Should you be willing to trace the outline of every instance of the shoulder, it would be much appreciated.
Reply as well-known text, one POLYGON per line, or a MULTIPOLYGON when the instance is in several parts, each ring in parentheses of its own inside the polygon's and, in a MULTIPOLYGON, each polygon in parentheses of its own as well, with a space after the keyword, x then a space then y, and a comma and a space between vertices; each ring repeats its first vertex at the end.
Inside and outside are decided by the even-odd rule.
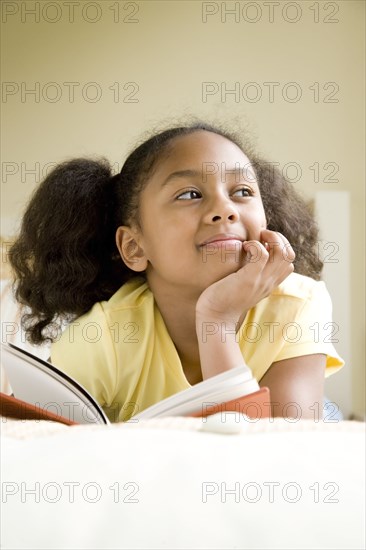
POLYGON ((113 294, 109 300, 98 302, 87 312, 75 320, 74 323, 79 323, 89 322, 99 318, 113 318, 125 315, 128 316, 128 312, 133 311, 144 310, 151 303, 153 303, 153 297, 152 293, 144 279, 140 277, 136 277, 127 282, 117 291, 113 294))
POLYGON ((285 297, 287 304, 297 302, 298 313, 303 317, 316 318, 320 321, 330 321, 332 316, 332 303, 330 295, 324 281, 317 281, 309 277, 295 273, 292 274, 276 288, 272 294, 274 298, 285 297))
POLYGON ((293 316, 297 312, 312 310, 316 311, 318 315, 324 314, 329 317, 332 312, 332 304, 330 296, 324 281, 317 281, 307 276, 302 275, 295 273, 291 273, 280 285, 274 289, 267 299, 263 300, 260 304, 265 307, 274 305, 278 308, 283 307, 286 311, 288 308, 293 316))
POLYGON ((121 360, 120 356, 123 351, 126 355, 126 364, 130 363, 131 357, 136 349, 136 345, 121 346, 121 342, 134 343, 140 341, 135 337, 136 329, 142 324, 147 324, 142 320, 145 311, 150 311, 150 307, 144 307, 151 302, 152 293, 142 278, 132 280, 125 284, 107 301, 98 302, 85 314, 77 318, 67 326, 61 336, 51 347, 51 357, 53 363, 76 379, 102 403, 110 403, 118 385, 119 367, 121 360))
POLYGON ((275 320, 281 322, 287 322, 301 319, 305 322, 309 322, 313 319, 324 320, 324 322, 331 320, 332 312, 332 305, 330 296, 325 284, 323 281, 317 281, 309 277, 295 273, 292 273, 277 287, 273 290, 269 296, 258 303, 255 307, 253 312, 254 316, 268 319, 270 321, 275 320))
POLYGON ((307 276, 296 273, 292 273, 277 287, 272 291, 271 296, 276 297, 281 297, 296 298, 303 301, 315 298, 313 296, 327 296, 328 292, 323 281, 317 281, 307 276))
POLYGON ((247 361, 251 367, 255 376, 259 380, 274 362, 312 354, 325 354, 327 358, 327 371, 326 376, 340 368, 344 363, 334 348, 333 343, 338 341, 335 337, 339 328, 332 318, 332 305, 330 296, 324 282, 315 280, 309 277, 292 273, 266 298, 260 301, 248 314, 243 325, 240 342, 247 361))
POLYGON ((141 277, 134 277, 126 283, 107 301, 100 303, 105 310, 113 311, 115 310, 132 307, 139 307, 143 306, 148 302, 153 300, 153 295, 146 281, 141 277))
POLYGON ((66 327, 59 340, 52 345, 53 354, 57 349, 61 349, 66 345, 72 343, 74 350, 78 344, 84 348, 86 343, 94 344, 95 349, 97 342, 104 346, 120 340, 118 336, 123 327, 133 321, 140 323, 146 316, 148 311, 153 310, 154 298, 146 282, 140 277, 132 279, 126 283, 106 301, 97 302, 89 311, 78 317, 66 327))

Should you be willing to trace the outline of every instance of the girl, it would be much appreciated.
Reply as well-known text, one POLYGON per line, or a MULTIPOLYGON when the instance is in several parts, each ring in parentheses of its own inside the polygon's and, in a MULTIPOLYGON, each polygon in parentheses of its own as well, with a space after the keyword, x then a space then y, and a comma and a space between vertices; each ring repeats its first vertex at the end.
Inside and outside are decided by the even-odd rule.
POLYGON ((331 302, 323 282, 318 281, 322 265, 316 255, 317 232, 315 223, 304 203, 279 173, 241 145, 237 137, 221 129, 200 123, 168 129, 148 139, 130 154, 119 174, 112 176, 108 162, 82 159, 71 160, 56 167, 39 186, 25 213, 19 238, 11 249, 10 258, 16 277, 16 298, 31 310, 24 318, 24 325, 31 342, 38 344, 51 339, 51 361, 83 384, 101 404, 112 421, 124 420, 160 400, 227 369, 246 363, 262 386, 270 387, 273 415, 285 415, 293 403, 303 418, 313 417, 315 403, 322 404, 324 373, 329 374, 344 365, 332 344, 322 338, 315 338, 314 323, 321 329, 331 321, 331 302), (60 338, 61 319, 69 324, 60 338))

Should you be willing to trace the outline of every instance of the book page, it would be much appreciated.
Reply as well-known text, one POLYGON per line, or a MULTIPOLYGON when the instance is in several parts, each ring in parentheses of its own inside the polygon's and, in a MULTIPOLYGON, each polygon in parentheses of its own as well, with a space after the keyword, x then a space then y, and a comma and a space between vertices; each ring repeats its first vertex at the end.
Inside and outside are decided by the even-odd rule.
POLYGON ((197 411, 203 404, 208 402, 221 403, 258 391, 259 387, 258 383, 252 376, 250 369, 246 365, 241 365, 205 380, 158 403, 133 416, 131 420, 164 416, 186 415, 197 411))
POLYGON ((58 415, 63 416, 77 423, 100 423, 105 424, 110 423, 101 407, 83 386, 51 364, 12 344, 1 344, 1 360, 11 385, 15 397, 26 402, 58 415))

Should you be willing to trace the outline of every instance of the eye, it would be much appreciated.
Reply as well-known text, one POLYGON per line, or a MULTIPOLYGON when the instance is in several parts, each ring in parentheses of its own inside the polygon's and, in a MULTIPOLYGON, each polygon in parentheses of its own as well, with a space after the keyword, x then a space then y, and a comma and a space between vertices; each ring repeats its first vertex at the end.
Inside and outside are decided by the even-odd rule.
POLYGON ((188 200, 197 199, 201 198, 201 194, 198 191, 194 190, 187 190, 180 194, 175 198, 178 200, 188 200))
POLYGON ((233 196, 245 197, 249 197, 254 195, 254 193, 251 188, 247 187, 243 187, 241 188, 236 190, 233 194, 233 196))

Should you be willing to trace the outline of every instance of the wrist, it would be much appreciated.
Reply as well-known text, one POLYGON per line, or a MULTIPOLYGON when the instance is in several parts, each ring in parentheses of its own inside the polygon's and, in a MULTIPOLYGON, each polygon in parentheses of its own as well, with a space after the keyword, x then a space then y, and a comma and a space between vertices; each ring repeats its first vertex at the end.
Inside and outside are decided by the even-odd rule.
POLYGON ((197 338, 200 349, 208 347, 218 349, 232 347, 239 348, 239 338, 238 331, 240 327, 238 322, 225 321, 214 319, 203 318, 196 320, 196 330, 197 338))
POLYGON ((243 310, 239 313, 235 315, 221 315, 216 312, 208 311, 196 310, 196 333, 201 325, 215 324, 223 329, 231 330, 234 328, 238 331, 243 323, 248 313, 248 310, 243 310))
POLYGON ((215 341, 225 343, 229 341, 236 341, 236 334, 239 329, 239 325, 238 321, 228 319, 224 320, 216 317, 196 316, 196 332, 199 343, 205 343, 209 340, 211 342, 215 341))
POLYGON ((225 313, 207 309, 196 308, 196 325, 200 323, 216 323, 221 325, 222 323, 230 327, 237 326, 241 313, 234 312, 225 313))

